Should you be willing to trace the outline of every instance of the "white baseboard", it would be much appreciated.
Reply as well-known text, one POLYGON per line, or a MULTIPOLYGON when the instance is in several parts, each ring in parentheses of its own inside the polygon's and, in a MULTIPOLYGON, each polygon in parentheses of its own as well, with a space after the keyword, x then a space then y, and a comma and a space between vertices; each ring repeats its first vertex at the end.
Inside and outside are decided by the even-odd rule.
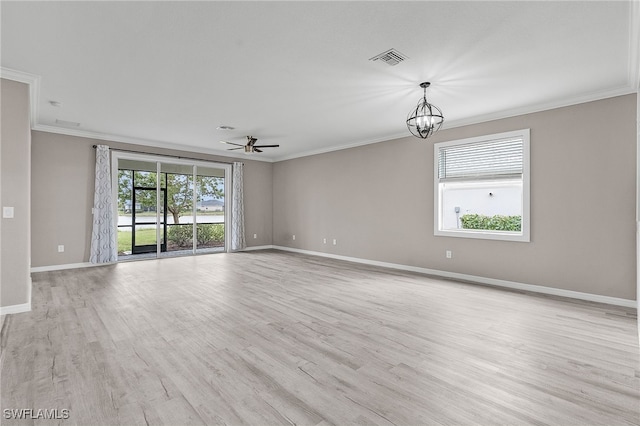
POLYGON ((520 290, 551 295, 620 306, 632 308, 636 308, 637 304, 636 300, 618 298, 574 291, 497 279, 439 270, 411 266, 339 255, 274 245, 269 247, 274 249, 341 260, 358 263, 432 275, 447 278, 484 284, 494 286, 520 290))
POLYGON ((253 251, 258 250, 273 249, 276 247, 272 245, 263 245, 261 246, 255 246, 247 247, 240 251, 253 251))
MULTIPOLYGON (((550 295, 608 304, 638 309, 636 300, 611 297, 556 288, 529 284, 452 272, 392 263, 346 256, 275 245, 264 245, 248 247, 241 251, 251 251, 273 249, 334 259, 413 272, 471 282, 550 295)), ((35 267, 31 268, 31 272, 40 272, 100 266, 108 265, 110 263, 100 264, 87 263, 81 263, 35 267)), ((2 314, 10 306, 2 309, 2 314)), ((27 311, 31 309, 29 302, 28 307, 27 311)), ((24 312, 24 309, 17 312, 24 312)), ((14 305, 20 307, 24 305, 14 305)))
POLYGON ((19 313, 27 312, 31 311, 31 303, 29 302, 23 304, 6 306, 4 307, 0 307, 0 315, 16 314, 19 313))
POLYGON ((97 264, 86 262, 81 263, 65 264, 57 265, 53 265, 37 267, 32 267, 30 270, 31 273, 40 272, 52 271, 72 269, 82 268, 95 267, 109 265, 116 263, 116 262, 103 263, 97 264))
POLYGON ((0 315, 4 315, 22 313, 31 311, 31 306, 32 284, 32 280, 30 276, 28 276, 27 289, 27 296, 28 302, 22 304, 5 306, 0 308, 0 315))

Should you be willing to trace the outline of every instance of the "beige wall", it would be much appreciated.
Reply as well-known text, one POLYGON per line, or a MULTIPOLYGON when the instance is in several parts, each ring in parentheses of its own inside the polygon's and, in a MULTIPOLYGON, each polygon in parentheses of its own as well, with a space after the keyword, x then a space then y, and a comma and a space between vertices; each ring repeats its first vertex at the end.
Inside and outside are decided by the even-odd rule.
MULTIPOLYGON (((167 155, 179 155, 211 161, 232 162, 232 158, 117 143, 43 132, 32 131, 32 263, 33 267, 83 263, 89 260, 95 165, 95 155, 94 144, 105 144, 115 148, 167 155), (65 245, 65 253, 57 253, 57 245, 65 245)), ((243 161, 245 165, 245 228, 248 246, 272 245, 272 163, 252 161, 239 157, 237 161, 243 161), (258 239, 253 239, 253 234, 257 234, 258 239)))
MULTIPOLYGON (((406 138, 272 164, 242 159, 245 163, 246 234, 249 247, 272 244, 347 256, 629 299, 636 299, 635 213, 636 169, 636 95, 629 95, 579 105, 446 130, 427 141, 406 138), (531 128, 531 243, 523 243, 438 237, 433 236, 433 143, 513 130, 531 128), (454 259, 445 259, 445 250, 453 250, 454 259), (330 244, 335 237, 338 245, 330 244)), ((86 262, 89 256, 94 160, 93 144, 106 142, 34 131, 32 135, 32 266, 60 265, 86 262), (57 253, 57 244, 65 244, 66 253, 57 253)), ((181 152, 110 142, 111 147, 173 155, 181 152)), ((185 152, 181 155, 215 161, 232 161, 228 158, 185 152)))
POLYGON ((442 131, 427 141, 411 137, 276 163, 273 170, 274 244, 284 246, 366 259, 505 280, 627 299, 636 299, 635 214, 636 171, 636 98, 635 94, 442 131), (433 236, 433 143, 514 130, 531 128, 531 243, 523 243, 433 236), (445 250, 453 250, 453 259, 445 259, 445 250), (330 244, 335 237, 338 245, 330 244))
POLYGON ((29 106, 29 85, 0 78, 1 119, 0 180, 1 189, 0 204, 4 207, 14 207, 14 218, 1 218, 0 281, 0 306, 5 307, 30 303, 31 282, 29 270, 30 244, 30 228, 29 224, 30 210, 30 129, 29 106))

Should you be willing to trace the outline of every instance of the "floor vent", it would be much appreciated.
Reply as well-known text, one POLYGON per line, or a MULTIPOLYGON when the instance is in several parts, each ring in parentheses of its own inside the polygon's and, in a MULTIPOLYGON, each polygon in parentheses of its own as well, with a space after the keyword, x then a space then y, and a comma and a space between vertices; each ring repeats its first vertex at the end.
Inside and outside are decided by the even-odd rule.
POLYGON ((369 59, 371 61, 375 61, 380 60, 385 63, 391 66, 394 66, 407 59, 409 57, 394 49, 390 49, 386 51, 369 59))

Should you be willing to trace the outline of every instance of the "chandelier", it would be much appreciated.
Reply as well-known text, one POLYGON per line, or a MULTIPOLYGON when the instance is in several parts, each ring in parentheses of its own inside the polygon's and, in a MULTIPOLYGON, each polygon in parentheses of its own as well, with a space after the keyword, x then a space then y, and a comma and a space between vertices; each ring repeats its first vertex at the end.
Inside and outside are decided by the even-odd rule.
POLYGON ((406 121, 409 131, 415 136, 424 139, 429 137, 438 131, 442 126, 444 119, 442 112, 438 107, 427 102, 426 93, 426 89, 430 86, 430 82, 424 82, 419 85, 424 89, 424 94, 422 98, 418 103, 416 108, 411 110, 406 121))

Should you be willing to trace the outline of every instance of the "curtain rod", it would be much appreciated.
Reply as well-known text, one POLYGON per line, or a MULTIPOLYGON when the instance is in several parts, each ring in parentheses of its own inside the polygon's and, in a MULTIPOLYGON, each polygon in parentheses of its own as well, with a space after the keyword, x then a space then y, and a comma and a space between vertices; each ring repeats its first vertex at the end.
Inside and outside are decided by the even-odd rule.
MULTIPOLYGON (((113 151, 128 152, 133 153, 168 157, 180 159, 186 159, 200 161, 212 161, 201 158, 188 157, 166 154, 161 154, 138 151, 123 149, 119 149, 108 147, 113 151)), ((215 162, 225 164, 233 164, 234 162, 221 161, 215 160, 215 162)), ((94 144, 92 147, 97 149, 97 145, 94 144)), ((244 162, 240 162, 243 164, 244 166, 244 162)), ((214 154, 209 154, 212 155, 214 154)))

